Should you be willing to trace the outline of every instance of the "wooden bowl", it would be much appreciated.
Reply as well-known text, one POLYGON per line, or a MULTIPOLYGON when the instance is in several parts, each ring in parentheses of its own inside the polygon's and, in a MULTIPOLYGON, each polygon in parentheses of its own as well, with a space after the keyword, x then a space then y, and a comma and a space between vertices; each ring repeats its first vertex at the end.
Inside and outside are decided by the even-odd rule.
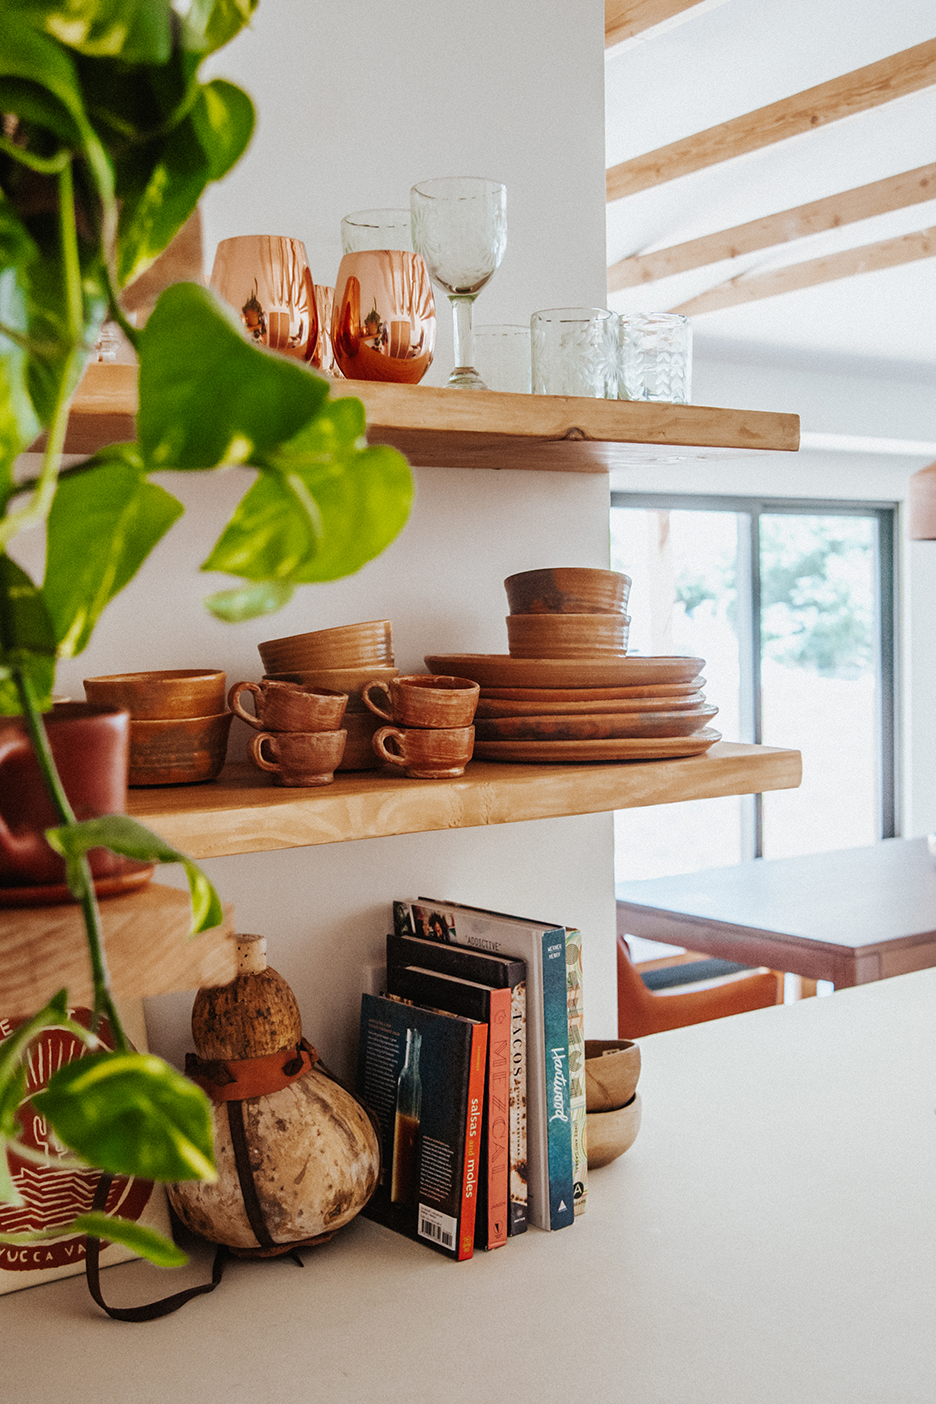
POLYGON ((589 1171, 605 1166, 626 1152, 633 1144, 640 1129, 641 1117, 641 1101, 639 1093, 635 1093, 632 1099, 621 1108, 604 1112, 587 1112, 586 1119, 587 1166, 589 1171))
POLYGON ((280 673, 298 670, 361 668, 371 665, 393 665, 392 626, 390 620, 376 620, 325 629, 260 643, 258 647, 266 673, 280 673))
POLYGON ((119 707, 128 711, 133 719, 151 720, 156 719, 206 717, 220 714, 226 706, 226 676, 223 671, 192 669, 148 671, 93 677, 84 680, 86 699, 96 705, 119 707))
POLYGON ((705 702, 704 693, 694 692, 683 697, 667 698, 624 698, 613 700, 577 701, 572 702, 524 700, 516 702, 495 697, 489 699, 482 693, 476 711, 476 718, 500 718, 582 716, 692 712, 698 710, 705 702))
POLYGON ((602 569, 569 567, 565 568, 548 568, 526 571, 509 576, 504 582, 511 614, 578 613, 585 614, 594 613, 609 614, 622 613, 626 610, 631 584, 631 578, 621 573, 602 569))
POLYGON ((585 1055, 586 1108, 588 1112, 604 1112, 619 1109, 631 1100, 637 1088, 641 1065, 640 1047, 637 1043, 627 1040, 585 1040, 585 1055))
POLYGON ((506 621, 510 656, 515 658, 544 659, 578 658, 607 656, 622 657, 626 655, 630 617, 622 614, 569 614, 526 614, 508 615, 506 621))
POLYGON ((197 783, 213 780, 220 772, 225 761, 229 732, 233 716, 229 711, 214 716, 130 721, 129 769, 128 783, 132 787, 197 783))
POLYGON ((294 682, 306 687, 320 687, 347 693, 349 697, 347 712, 367 712, 361 693, 362 687, 372 680, 388 682, 400 674, 395 666, 373 664, 355 668, 298 670, 279 674, 269 673, 264 675, 264 681, 285 681, 294 682))

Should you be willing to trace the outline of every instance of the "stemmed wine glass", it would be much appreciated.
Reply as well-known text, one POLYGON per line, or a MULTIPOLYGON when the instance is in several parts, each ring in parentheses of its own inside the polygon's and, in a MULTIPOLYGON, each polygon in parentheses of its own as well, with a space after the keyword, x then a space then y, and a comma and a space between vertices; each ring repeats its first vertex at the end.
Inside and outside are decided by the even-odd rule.
POLYGON ((472 320, 474 299, 500 266, 506 247, 506 189, 503 184, 480 177, 430 179, 411 187, 413 246, 425 261, 433 281, 447 293, 453 308, 456 365, 447 383, 451 387, 486 389, 472 362, 472 320))

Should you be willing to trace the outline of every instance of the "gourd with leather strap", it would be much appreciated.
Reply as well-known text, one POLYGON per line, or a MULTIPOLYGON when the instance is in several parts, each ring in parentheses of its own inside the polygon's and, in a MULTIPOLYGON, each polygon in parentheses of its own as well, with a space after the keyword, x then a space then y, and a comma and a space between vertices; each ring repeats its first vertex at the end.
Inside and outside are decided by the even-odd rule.
POLYGON ((168 1188, 173 1207, 186 1226, 211 1241, 226 1245, 239 1256, 272 1256, 327 1240, 361 1210, 376 1186, 379 1172, 379 1143, 367 1111, 324 1069, 314 1048, 303 1038, 299 1008, 286 980, 266 964, 264 937, 237 936, 240 972, 227 986, 199 990, 192 1011, 192 1030, 197 1053, 188 1057, 186 1070, 213 1099, 217 1182, 187 1181, 168 1188))

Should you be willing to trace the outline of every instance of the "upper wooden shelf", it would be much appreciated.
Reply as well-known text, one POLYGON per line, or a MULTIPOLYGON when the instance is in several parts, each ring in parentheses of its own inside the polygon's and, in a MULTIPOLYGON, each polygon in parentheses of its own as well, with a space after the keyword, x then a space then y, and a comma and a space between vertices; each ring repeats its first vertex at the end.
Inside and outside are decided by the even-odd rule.
MULTIPOLYGON (((476 392, 374 382, 332 380, 333 396, 357 395, 366 407, 369 442, 393 444, 416 466, 505 468, 571 472, 603 472, 615 466, 797 450, 799 443, 799 417, 793 414, 599 399, 476 392)), ((106 444, 135 437, 136 366, 91 363, 73 400, 65 448, 68 453, 91 453, 106 444)))
POLYGON ((472 761, 462 777, 448 780, 417 780, 380 772, 339 773, 334 783, 313 790, 274 787, 250 765, 229 765, 216 781, 204 785, 130 790, 128 812, 197 859, 402 834, 490 825, 796 787, 801 781, 801 757, 797 751, 721 741, 703 755, 684 759, 598 764, 527 765, 472 761))

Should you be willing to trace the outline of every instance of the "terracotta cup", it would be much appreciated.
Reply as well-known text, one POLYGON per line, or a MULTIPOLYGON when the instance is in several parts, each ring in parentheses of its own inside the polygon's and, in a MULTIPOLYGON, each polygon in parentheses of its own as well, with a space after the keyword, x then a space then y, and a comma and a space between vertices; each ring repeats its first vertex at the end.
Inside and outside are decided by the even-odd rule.
POLYGON ((462 775, 473 750, 475 729, 471 726, 452 728, 419 728, 405 729, 392 726, 379 728, 373 738, 374 749, 379 758, 403 770, 411 778, 446 778, 462 775))
POLYGON ((260 684, 247 681, 234 684, 228 695, 228 704, 232 712, 258 731, 285 732, 316 732, 337 730, 341 725, 348 702, 348 694, 321 688, 304 688, 292 682, 276 681, 265 681, 260 684), (244 692, 253 695, 255 714, 246 711, 240 700, 244 692))
POLYGON ((369 710, 382 719, 407 727, 438 728, 464 728, 472 724, 480 693, 479 684, 470 680, 454 676, 431 675, 403 675, 389 681, 373 680, 362 688, 361 696, 369 710), (382 694, 386 702, 382 707, 373 694, 382 694))
POLYGON ((222 712, 225 705, 226 676, 224 671, 189 669, 150 671, 92 677, 83 680, 87 702, 100 706, 125 708, 134 719, 192 718, 198 716, 213 716, 222 712))
MULTIPOLYGON (((0 886, 12 889, 65 882, 65 861, 51 849, 43 831, 60 823, 46 791, 22 718, 4 717, 0 719, 0 886)), ((44 718, 52 752, 67 797, 78 820, 126 811, 129 719, 125 711, 79 703, 59 703, 44 718)), ((88 854, 92 873, 97 879, 113 876, 126 871, 127 860, 104 849, 94 849, 88 854)))
POLYGON ((251 739, 249 750, 252 761, 261 769, 273 773, 275 784, 282 786, 303 787, 323 785, 334 781, 334 771, 342 759, 347 737, 345 730, 311 732, 260 732, 251 739))

